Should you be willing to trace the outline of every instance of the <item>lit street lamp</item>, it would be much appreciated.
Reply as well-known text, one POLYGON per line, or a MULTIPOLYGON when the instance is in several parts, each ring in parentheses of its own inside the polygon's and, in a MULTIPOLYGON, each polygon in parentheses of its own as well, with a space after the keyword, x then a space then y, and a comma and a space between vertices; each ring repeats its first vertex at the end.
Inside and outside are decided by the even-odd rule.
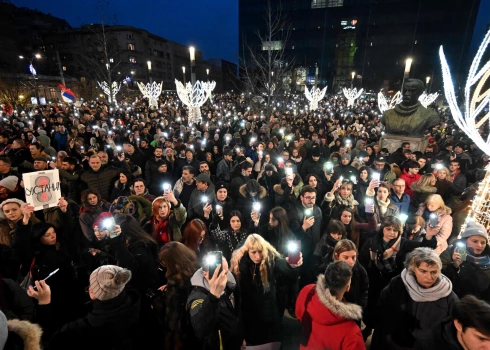
POLYGON ((209 80, 209 71, 211 70, 207 69, 206 68, 207 80, 208 82, 209 80))
POLYGON ((191 82, 193 86, 196 82, 196 77, 195 58, 195 48, 191 46, 192 47, 189 47, 190 56, 191 66, 191 82))
POLYGON ((351 88, 352 90, 353 86, 355 76, 355 72, 352 72, 351 75, 351 88))
POLYGON ((402 82, 401 91, 403 95, 403 89, 405 81, 405 80, 409 78, 410 71, 411 67, 413 61, 412 58, 408 58, 406 61, 405 67, 404 74, 402 82))
POLYGON ((186 82, 185 81, 185 73, 186 69, 184 65, 182 68, 183 74, 183 76, 184 86, 186 82))
POLYGON ((152 62, 148 60, 147 63, 149 78, 149 82, 152 83, 152 73, 151 75, 152 71, 151 73, 152 67, 152 62))
POLYGON ((429 77, 428 75, 426 78, 426 90, 428 93, 429 89, 429 83, 431 79, 430 75, 429 77))
MULTIPOLYGON (((34 58, 39 59, 40 59, 43 57, 38 53, 29 59, 30 62, 29 69, 32 75, 33 81, 34 79, 35 90, 36 104, 39 104, 40 101, 38 93, 37 83, 37 79, 36 77, 37 73, 33 65, 33 62, 34 58)), ((24 59, 24 56, 20 55, 19 54, 19 59, 24 59)))

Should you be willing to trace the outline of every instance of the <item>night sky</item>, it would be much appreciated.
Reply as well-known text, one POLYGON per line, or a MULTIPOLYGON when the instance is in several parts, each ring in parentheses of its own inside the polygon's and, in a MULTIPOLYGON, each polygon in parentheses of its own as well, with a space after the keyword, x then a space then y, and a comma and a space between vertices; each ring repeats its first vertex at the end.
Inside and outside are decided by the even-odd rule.
MULTIPOLYGON (((204 59, 220 58, 237 63, 238 59, 238 0, 212 0, 208 1, 198 0, 104 0, 108 5, 105 11, 105 23, 109 24, 128 25, 144 29, 167 39, 186 45, 193 45, 203 52, 204 59)), ((66 19, 71 26, 78 27, 83 24, 101 22, 101 14, 98 10, 99 0, 13 0, 13 4, 20 7, 26 7, 44 12, 60 18, 66 19)))
MULTIPOLYGON (((185 45, 194 45, 203 52, 204 59, 217 58, 222 58, 236 63, 238 54, 238 0, 132 0, 104 0, 104 4, 108 2, 104 17, 107 24, 130 25, 148 30, 153 33, 185 45)), ((41 11, 65 19, 74 27, 89 23, 101 23, 101 14, 98 10, 98 5, 102 0, 82 0, 77 1, 55 0, 16 0, 12 2, 17 6, 23 6, 41 11)), ((471 50, 474 55, 490 23, 490 0, 482 0, 472 40, 471 50)))

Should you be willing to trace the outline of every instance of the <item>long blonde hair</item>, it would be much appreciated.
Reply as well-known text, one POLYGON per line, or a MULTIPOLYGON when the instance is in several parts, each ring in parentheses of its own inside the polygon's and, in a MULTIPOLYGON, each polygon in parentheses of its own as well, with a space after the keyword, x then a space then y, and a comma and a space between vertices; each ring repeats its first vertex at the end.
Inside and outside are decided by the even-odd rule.
POLYGON ((259 269, 263 286, 265 291, 269 290, 269 283, 268 276, 267 267, 272 267, 274 259, 281 256, 279 252, 267 241, 261 236, 257 234, 250 234, 247 238, 242 247, 241 247, 233 252, 231 260, 231 269, 234 274, 239 278, 240 278, 239 262, 244 255, 250 250, 257 250, 262 252, 262 259, 259 269))
POLYGON ((437 178, 431 173, 429 173, 421 176, 419 180, 417 181, 417 185, 419 185, 421 187, 433 187, 435 186, 431 183, 437 178))

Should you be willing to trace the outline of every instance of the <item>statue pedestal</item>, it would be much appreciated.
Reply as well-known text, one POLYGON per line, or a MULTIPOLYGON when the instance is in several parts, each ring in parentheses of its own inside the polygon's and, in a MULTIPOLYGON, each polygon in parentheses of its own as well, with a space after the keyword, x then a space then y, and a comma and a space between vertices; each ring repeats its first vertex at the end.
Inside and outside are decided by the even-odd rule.
POLYGON ((427 146, 429 141, 427 136, 417 137, 405 136, 401 135, 385 134, 380 139, 380 148, 387 148, 390 154, 396 151, 400 147, 403 142, 410 142, 410 148, 412 152, 417 151, 425 152, 427 146))

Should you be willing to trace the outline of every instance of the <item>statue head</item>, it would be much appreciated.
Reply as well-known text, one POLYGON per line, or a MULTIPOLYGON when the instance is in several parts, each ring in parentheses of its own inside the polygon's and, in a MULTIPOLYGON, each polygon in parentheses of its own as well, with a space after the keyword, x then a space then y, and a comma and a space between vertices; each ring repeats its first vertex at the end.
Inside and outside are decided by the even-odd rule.
POLYGON ((407 79, 404 84, 402 94, 402 105, 411 106, 417 103, 419 98, 423 93, 425 88, 424 84, 421 80, 417 79, 407 79))

